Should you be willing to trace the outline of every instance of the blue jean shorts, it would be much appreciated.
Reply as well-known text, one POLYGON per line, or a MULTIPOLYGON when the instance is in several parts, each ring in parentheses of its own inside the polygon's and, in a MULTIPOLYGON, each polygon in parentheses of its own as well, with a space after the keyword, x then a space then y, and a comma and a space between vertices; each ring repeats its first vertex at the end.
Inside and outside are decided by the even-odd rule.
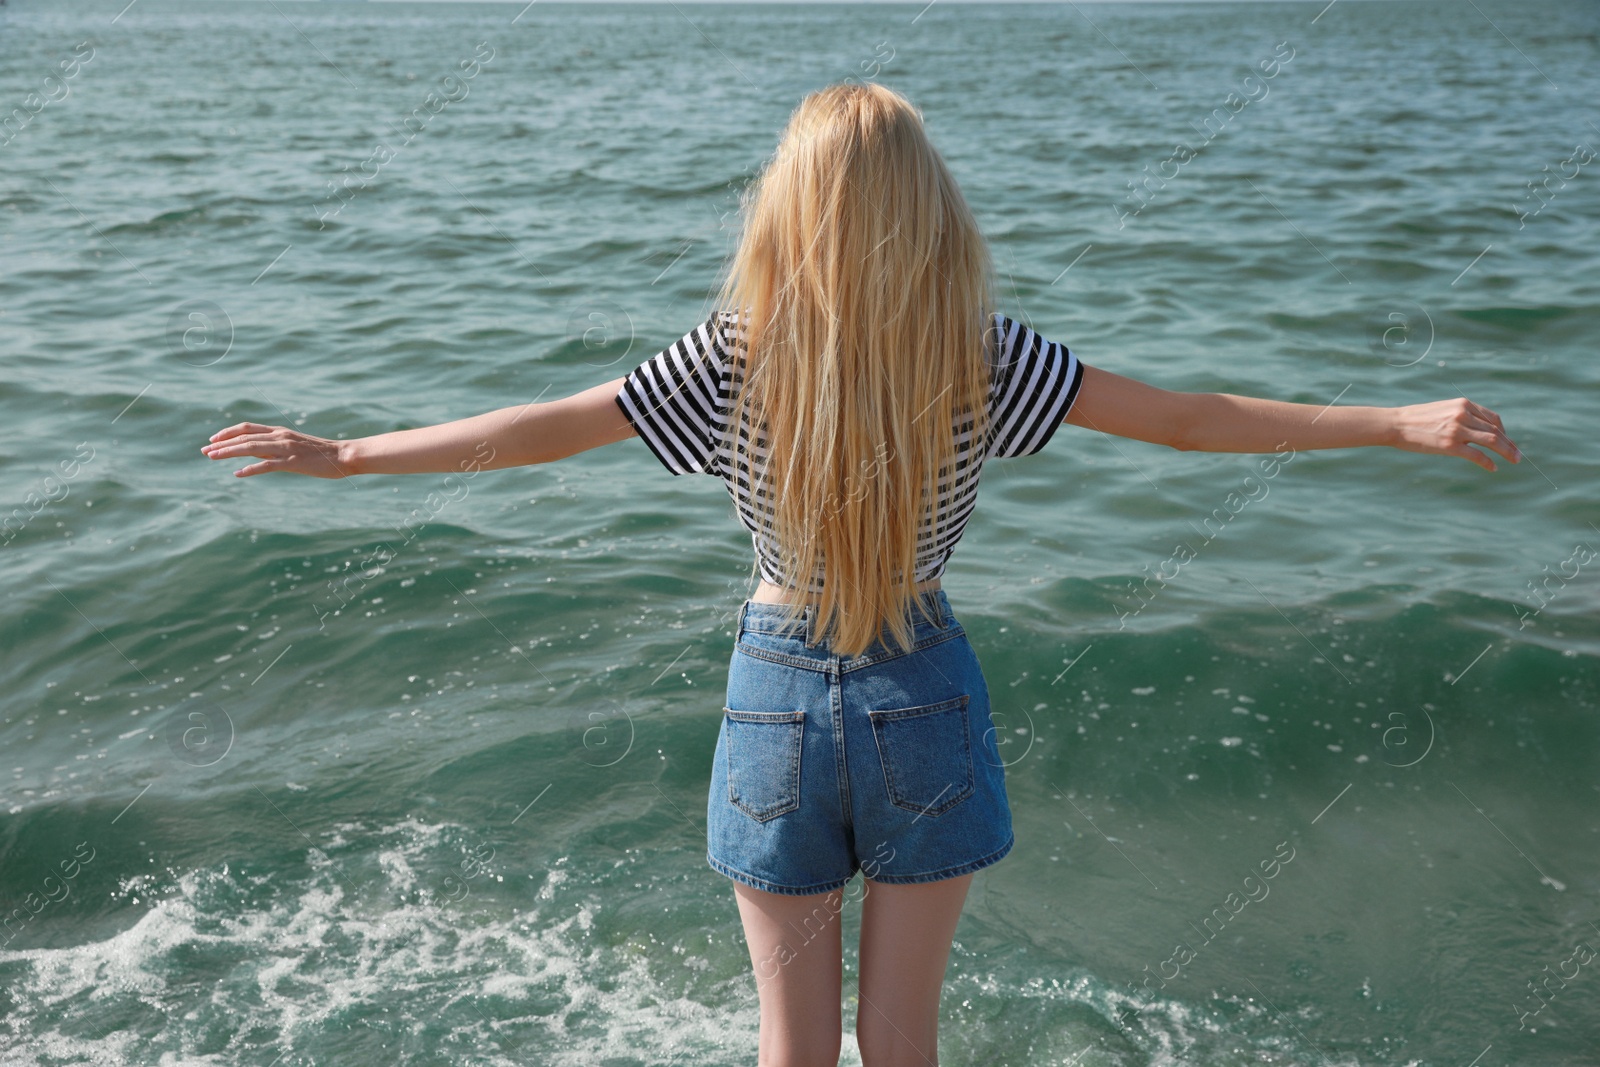
POLYGON ((795 626, 784 630, 784 606, 747 601, 741 608, 708 801, 708 861, 715 870, 745 884, 777 894, 816 894, 840 889, 859 871, 882 883, 921 883, 964 875, 999 861, 1013 846, 1011 818, 986 685, 977 657, 941 589, 923 595, 933 621, 913 609, 913 649, 904 653, 884 636, 860 655, 841 658, 817 632, 811 606, 795 626))

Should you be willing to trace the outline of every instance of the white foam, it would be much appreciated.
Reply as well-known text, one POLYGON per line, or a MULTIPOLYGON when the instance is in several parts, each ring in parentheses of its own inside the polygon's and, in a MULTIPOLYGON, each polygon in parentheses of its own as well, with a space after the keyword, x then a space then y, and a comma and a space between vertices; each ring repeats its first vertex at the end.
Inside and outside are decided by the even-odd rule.
POLYGON ((322 848, 306 849, 306 868, 240 877, 222 866, 183 873, 164 896, 154 874, 125 879, 116 896, 151 904, 132 926, 109 938, 68 948, 0 951, 0 964, 13 971, 11 1024, 29 1040, 13 1048, 0 1039, 0 1057, 8 1067, 30 1067, 41 1062, 235 1064, 247 1055, 264 1063, 284 1051, 283 1064, 338 1061, 324 1051, 333 1038, 346 1050, 351 1018, 392 1028, 387 1048, 428 1046, 466 1062, 586 1067, 610 1057, 648 1057, 690 1063, 723 1046, 718 1059, 741 1060, 754 1056, 756 1019, 748 975, 718 979, 704 959, 642 950, 636 938, 614 945, 593 934, 603 902, 561 865, 545 874, 522 908, 509 916, 485 913, 490 871, 467 883, 473 890, 461 903, 428 902, 443 874, 460 873, 459 826, 409 819, 376 828, 342 823, 322 848), (130 1032, 103 1032, 134 1017, 147 1024, 152 1011, 165 1015, 167 1024, 155 1040, 130 1032), (195 968, 224 975, 216 982, 195 981, 195 968), (201 1055, 179 1051, 199 1044, 214 1050, 201 1055), (218 1033, 230 1034, 224 1048, 216 1049, 218 1033), (347 879, 361 886, 354 902, 347 879))

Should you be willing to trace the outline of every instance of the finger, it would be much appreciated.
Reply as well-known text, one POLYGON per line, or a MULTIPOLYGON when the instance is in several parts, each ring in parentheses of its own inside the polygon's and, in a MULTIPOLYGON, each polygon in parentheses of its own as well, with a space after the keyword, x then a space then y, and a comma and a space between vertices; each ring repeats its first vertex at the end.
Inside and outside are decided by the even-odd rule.
POLYGON ((1503 421, 1497 413, 1481 405, 1474 403, 1473 406, 1475 414, 1491 423, 1497 428, 1504 431, 1503 421))
POLYGON ((1513 463, 1520 463, 1521 455, 1520 448, 1511 440, 1506 432, 1503 421, 1497 413, 1480 405, 1474 405, 1480 418, 1489 423, 1498 434, 1501 440, 1509 447, 1509 451, 1499 448, 1495 449, 1513 463))
POLYGON ((284 455, 286 447, 284 443, 268 439, 250 438, 208 447, 201 450, 213 460, 247 456, 272 457, 284 455))
POLYGON ((1449 454, 1465 458, 1490 471, 1495 471, 1495 467, 1491 460, 1483 453, 1465 444, 1458 444, 1447 449, 1449 454))
POLYGON ((210 440, 215 441, 221 440, 247 433, 264 433, 269 432, 274 428, 266 425, 245 422, 228 427, 213 435, 210 440))
POLYGON ((1469 425, 1465 428, 1464 435, 1469 441, 1491 449, 1512 463, 1520 462, 1520 452, 1501 429, 1480 422, 1476 428, 1469 425))
POLYGON ((208 443, 202 446, 202 452, 222 447, 273 442, 280 442, 286 439, 286 435, 275 429, 270 429, 265 432, 235 435, 226 439, 208 443))
POLYGON ((1498 428, 1503 427, 1499 417, 1495 412, 1480 405, 1473 404, 1471 413, 1478 419, 1498 428))
POLYGON ((1512 462, 1520 462, 1521 454, 1520 448, 1510 438, 1499 415, 1491 410, 1482 407, 1481 412, 1490 420, 1501 439, 1509 448, 1509 452, 1497 449, 1512 462))
POLYGON ((280 468, 283 464, 281 460, 269 459, 238 469, 234 473, 234 477, 247 477, 258 474, 269 472, 280 468))
POLYGON ((1502 432, 1495 432, 1486 435, 1487 440, 1480 440, 1476 434, 1472 440, 1492 450, 1510 462, 1515 463, 1520 461, 1520 452, 1502 432))
POLYGON ((1506 427, 1490 410, 1491 421, 1480 421, 1480 429, 1491 437, 1486 440, 1476 437, 1471 439, 1492 449, 1511 462, 1522 462, 1522 451, 1506 432, 1506 427))

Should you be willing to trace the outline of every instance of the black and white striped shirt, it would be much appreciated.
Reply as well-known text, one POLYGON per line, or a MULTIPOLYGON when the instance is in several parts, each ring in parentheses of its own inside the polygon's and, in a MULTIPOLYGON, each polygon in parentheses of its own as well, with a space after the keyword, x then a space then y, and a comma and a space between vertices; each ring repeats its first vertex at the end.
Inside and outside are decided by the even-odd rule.
MULTIPOLYGON (((721 476, 743 524, 752 534, 760 574, 779 586, 795 586, 782 572, 772 530, 772 512, 760 487, 753 495, 731 450, 728 432, 734 385, 731 376, 738 331, 733 315, 721 311, 628 374, 616 398, 619 408, 655 456, 672 474, 705 473, 721 476)), ((957 434, 953 481, 942 481, 933 525, 924 524, 913 582, 920 583, 941 576, 975 505, 979 475, 984 459, 1020 457, 1040 451, 1063 421, 1080 388, 1084 367, 1064 345, 1049 341, 1007 316, 994 314, 990 357, 989 426, 984 448, 974 450, 970 422, 957 434)), ((766 440, 742 424, 740 442, 752 441, 758 463, 766 454, 766 440)), ((821 574, 814 575, 809 591, 819 591, 821 574)))

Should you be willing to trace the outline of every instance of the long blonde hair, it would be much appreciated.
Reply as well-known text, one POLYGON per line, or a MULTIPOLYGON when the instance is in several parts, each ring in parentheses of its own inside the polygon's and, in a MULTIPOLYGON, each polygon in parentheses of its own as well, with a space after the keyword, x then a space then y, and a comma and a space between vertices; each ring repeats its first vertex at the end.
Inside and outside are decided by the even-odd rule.
POLYGON ((957 430, 970 428, 978 448, 987 430, 987 373, 983 356, 993 298, 993 270, 988 247, 956 182, 926 134, 920 113, 904 96, 876 83, 831 85, 808 95, 793 113, 776 151, 742 196, 743 231, 719 295, 719 307, 741 310, 730 434, 746 420, 768 444, 765 458, 732 440, 747 485, 768 494, 784 575, 802 594, 789 600, 791 618, 798 618, 813 576, 821 577, 816 626, 842 655, 859 655, 886 629, 899 648, 909 648, 919 532, 935 520, 941 485, 947 495, 959 475, 954 469, 957 430))

